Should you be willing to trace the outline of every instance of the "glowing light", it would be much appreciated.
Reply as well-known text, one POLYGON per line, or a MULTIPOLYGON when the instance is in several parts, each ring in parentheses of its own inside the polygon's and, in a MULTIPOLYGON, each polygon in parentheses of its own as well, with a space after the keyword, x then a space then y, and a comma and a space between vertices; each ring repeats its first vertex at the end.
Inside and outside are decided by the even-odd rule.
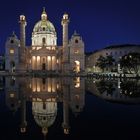
POLYGON ((57 58, 57 63, 58 65, 59 61, 57 58))
POLYGON ((50 85, 48 85, 48 92, 51 92, 52 90, 52 89, 50 85))
POLYGON ((63 16, 63 19, 68 19, 68 14, 65 13, 63 16))
POLYGON ((59 84, 57 82, 57 89, 59 89, 59 84))
POLYGON ((10 95, 10 98, 14 98, 15 96, 14 92, 13 94, 12 92, 10 95))
POLYGON ((76 83, 75 86, 75 88, 79 88, 80 87, 80 83, 76 83))
POLYGON ((79 88, 80 86, 80 77, 77 77, 75 81, 75 88, 79 88))
POLYGON ((25 21, 25 16, 24 15, 20 15, 20 21, 25 21))
POLYGON ((10 54, 14 54, 14 49, 10 49, 10 54))
POLYGON ((38 50, 42 48, 43 47, 37 47, 36 49, 38 50))
POLYGON ((47 58, 49 62, 51 60, 51 56, 49 56, 47 58))
POLYGON ((55 50, 55 47, 52 47, 52 50, 55 50))
POLYGON ((74 71, 78 73, 79 71, 80 73, 80 62, 79 61, 75 61, 75 66, 74 71))
POLYGON ((34 60, 37 58, 34 56, 31 58, 34 60))
POLYGON ((64 128, 64 134, 69 134, 69 129, 68 128, 64 128))
POLYGON ((40 61, 40 56, 37 56, 37 61, 40 61))
POLYGON ((32 50, 35 50, 36 47, 32 47, 32 50))
POLYGON ((26 128, 24 127, 20 129, 21 134, 22 133, 25 133, 26 132, 26 128))

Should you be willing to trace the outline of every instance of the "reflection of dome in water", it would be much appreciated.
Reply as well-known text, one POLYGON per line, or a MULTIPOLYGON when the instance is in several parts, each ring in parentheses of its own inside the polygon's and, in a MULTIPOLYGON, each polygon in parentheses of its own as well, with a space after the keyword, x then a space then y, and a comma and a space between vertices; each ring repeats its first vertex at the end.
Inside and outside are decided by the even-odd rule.
POLYGON ((42 132, 43 134, 47 134, 48 129, 47 128, 51 126, 54 122, 56 118, 57 114, 57 102, 55 101, 48 101, 44 102, 40 101, 35 101, 37 102, 33 102, 32 105, 32 110, 34 117, 36 123, 41 127, 42 127, 42 132))

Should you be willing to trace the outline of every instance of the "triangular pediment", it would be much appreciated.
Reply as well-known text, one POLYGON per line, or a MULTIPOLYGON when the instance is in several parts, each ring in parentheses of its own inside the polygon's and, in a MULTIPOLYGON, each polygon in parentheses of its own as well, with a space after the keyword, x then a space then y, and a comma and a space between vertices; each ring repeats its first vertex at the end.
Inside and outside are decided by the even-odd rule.
POLYGON ((50 50, 45 47, 43 47, 37 50, 35 49, 36 50, 32 50, 32 54, 41 54, 41 55, 45 54, 54 53, 55 51, 50 50))

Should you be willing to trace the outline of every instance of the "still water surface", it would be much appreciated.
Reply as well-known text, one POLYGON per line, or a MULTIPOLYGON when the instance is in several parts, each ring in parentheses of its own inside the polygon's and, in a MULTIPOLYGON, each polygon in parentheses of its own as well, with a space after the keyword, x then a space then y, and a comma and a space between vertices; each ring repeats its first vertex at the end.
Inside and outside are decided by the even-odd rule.
POLYGON ((92 139, 99 140, 108 139, 129 140, 140 139, 140 82, 139 80, 103 79, 88 79, 78 77, 70 78, 44 78, 38 77, 34 78, 30 77, 0 77, 0 125, 1 139, 4 140, 10 139, 17 140, 38 140, 51 139, 49 140, 58 139, 72 140, 81 139, 92 139))

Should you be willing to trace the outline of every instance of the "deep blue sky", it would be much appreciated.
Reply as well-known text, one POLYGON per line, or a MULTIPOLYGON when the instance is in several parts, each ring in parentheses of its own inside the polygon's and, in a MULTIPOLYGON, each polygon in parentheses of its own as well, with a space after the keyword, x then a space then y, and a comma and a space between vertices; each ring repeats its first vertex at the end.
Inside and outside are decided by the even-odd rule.
POLYGON ((1 16, 0 25, 0 51, 3 52, 5 45, 6 38, 12 33, 13 29, 19 37, 19 24, 18 22, 20 14, 25 14, 27 21, 27 45, 31 45, 31 33, 35 23, 40 20, 40 16, 42 11, 42 7, 46 7, 47 15, 48 13, 48 18, 54 25, 56 29, 57 33, 58 41, 58 45, 61 45, 62 38, 62 34, 61 19, 64 12, 66 12, 70 15, 69 36, 70 38, 75 29, 81 35, 85 43, 85 47, 86 51, 90 51, 98 49, 105 47, 109 45, 118 44, 140 44, 140 0, 11 0, 13 1, 5 0, 0 0, 0 18, 1 16))

